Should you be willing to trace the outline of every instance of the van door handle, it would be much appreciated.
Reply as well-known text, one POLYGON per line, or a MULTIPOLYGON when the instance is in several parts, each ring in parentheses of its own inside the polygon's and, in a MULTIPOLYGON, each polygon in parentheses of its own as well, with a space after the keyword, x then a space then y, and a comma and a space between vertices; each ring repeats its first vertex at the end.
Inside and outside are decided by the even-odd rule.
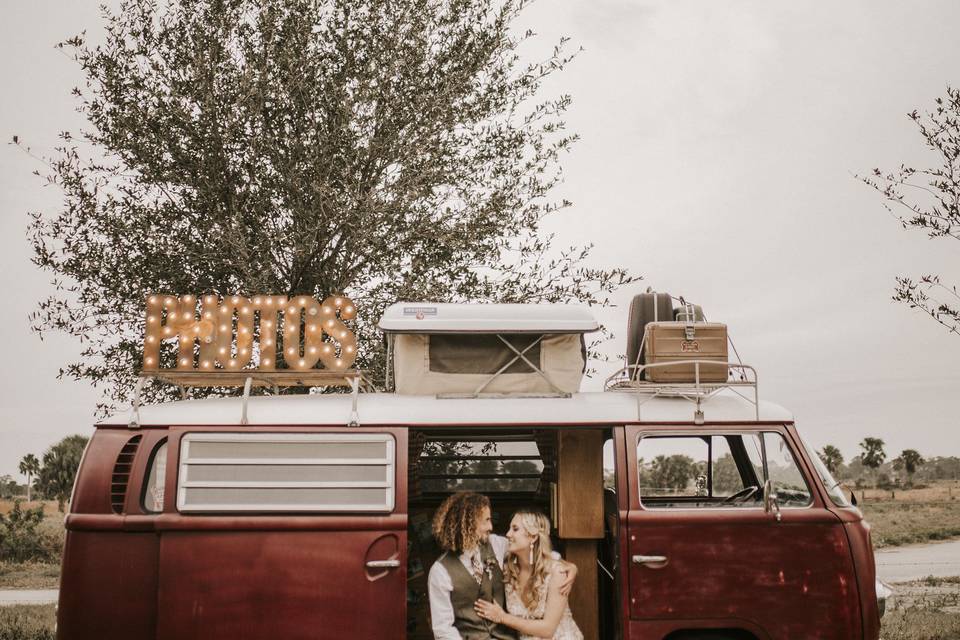
POLYGON ((394 568, 398 568, 400 565, 400 559, 389 559, 387 560, 375 560, 367 561, 365 567, 373 569, 394 568))
POLYGON ((661 566, 666 564, 668 560, 667 556, 657 555, 634 555, 632 558, 633 563, 646 566, 659 565, 661 566))

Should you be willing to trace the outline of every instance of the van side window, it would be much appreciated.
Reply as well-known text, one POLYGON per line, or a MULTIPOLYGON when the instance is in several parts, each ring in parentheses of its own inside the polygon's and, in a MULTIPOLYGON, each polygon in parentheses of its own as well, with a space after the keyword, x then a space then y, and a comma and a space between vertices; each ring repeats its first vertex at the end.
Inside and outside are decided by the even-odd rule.
POLYGON ((544 466, 537 443, 532 435, 527 439, 505 441, 487 440, 427 439, 421 451, 414 472, 414 480, 424 494, 442 494, 460 491, 475 491, 485 493, 534 493, 539 489, 544 466))
POLYGON ((640 441, 637 454, 640 492, 641 496, 660 497, 689 497, 706 496, 708 492, 706 478, 707 460, 709 456, 709 438, 693 437, 647 437, 640 441))
POLYGON ((159 513, 163 511, 164 495, 164 486, 166 474, 167 454, 167 443, 164 439, 152 450, 148 470, 147 480, 144 485, 142 500, 142 506, 145 512, 152 513, 159 513))
POLYGON ((763 433, 769 476, 781 507, 804 507, 812 504, 812 498, 810 490, 796 462, 788 444, 779 433, 767 432, 763 433))
POLYGON ((662 436, 649 436, 641 438, 637 446, 639 493, 646 508, 699 508, 762 507, 764 480, 769 476, 781 507, 804 507, 812 503, 811 493, 786 441, 779 433, 768 432, 761 434, 726 434, 662 436))
POLYGON ((387 512, 393 511, 395 498, 395 441, 389 434, 363 433, 189 433, 181 438, 177 501, 178 510, 186 512, 354 512, 360 511, 387 512))

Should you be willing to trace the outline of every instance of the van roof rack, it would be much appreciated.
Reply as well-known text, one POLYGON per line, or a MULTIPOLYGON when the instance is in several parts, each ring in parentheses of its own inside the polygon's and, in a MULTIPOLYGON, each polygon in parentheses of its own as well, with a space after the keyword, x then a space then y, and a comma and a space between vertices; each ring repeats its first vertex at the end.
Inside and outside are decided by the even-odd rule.
POLYGON ((696 424, 705 422, 701 404, 727 388, 754 405, 756 418, 759 422, 759 401, 756 369, 741 362, 717 362, 716 360, 692 359, 686 360, 648 364, 626 365, 606 379, 604 383, 604 391, 636 393, 637 399, 638 420, 642 405, 655 397, 682 397, 696 404, 694 417, 696 424), (694 369, 694 379, 685 381, 661 382, 653 382, 644 379, 644 372, 650 369, 692 365, 694 369), (700 367, 705 366, 714 368, 723 363, 728 369, 728 379, 723 382, 701 382, 700 367), (752 399, 736 389, 745 388, 752 391, 752 399))
POLYGON ((247 424, 247 407, 252 387, 272 387, 274 394, 279 394, 279 387, 349 387, 353 401, 353 408, 349 426, 358 426, 357 397, 360 391, 373 392, 379 391, 362 370, 331 371, 327 370, 302 370, 262 371, 249 370, 225 371, 203 371, 189 370, 181 371, 173 370, 145 371, 140 373, 135 387, 128 428, 139 429, 139 412, 142 390, 145 384, 154 380, 179 387, 182 400, 187 400, 187 389, 194 387, 243 387, 241 414, 241 424, 247 424))

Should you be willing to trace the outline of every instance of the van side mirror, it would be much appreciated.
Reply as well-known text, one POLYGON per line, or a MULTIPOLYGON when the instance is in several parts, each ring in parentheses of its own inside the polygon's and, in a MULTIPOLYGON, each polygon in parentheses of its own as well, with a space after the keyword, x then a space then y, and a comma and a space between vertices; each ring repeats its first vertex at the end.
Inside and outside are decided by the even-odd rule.
POLYGON ((764 481, 763 490, 763 499, 764 509, 767 514, 774 510, 777 522, 781 521, 782 517, 776 493, 773 489, 772 481, 768 478, 764 481))

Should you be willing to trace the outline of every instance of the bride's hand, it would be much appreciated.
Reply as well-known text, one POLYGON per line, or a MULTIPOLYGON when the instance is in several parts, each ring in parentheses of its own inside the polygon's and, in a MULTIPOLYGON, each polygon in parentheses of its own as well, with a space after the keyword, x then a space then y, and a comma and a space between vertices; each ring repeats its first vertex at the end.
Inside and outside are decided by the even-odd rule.
POLYGON ((505 613, 498 603, 490 602, 479 598, 475 603, 475 610, 480 617, 491 621, 497 624, 502 623, 505 615, 505 613))
POLYGON ((560 574, 563 578, 563 580, 559 586, 559 591, 562 596, 567 597, 570 593, 577 574, 578 570, 575 564, 565 561, 560 561, 560 574))

